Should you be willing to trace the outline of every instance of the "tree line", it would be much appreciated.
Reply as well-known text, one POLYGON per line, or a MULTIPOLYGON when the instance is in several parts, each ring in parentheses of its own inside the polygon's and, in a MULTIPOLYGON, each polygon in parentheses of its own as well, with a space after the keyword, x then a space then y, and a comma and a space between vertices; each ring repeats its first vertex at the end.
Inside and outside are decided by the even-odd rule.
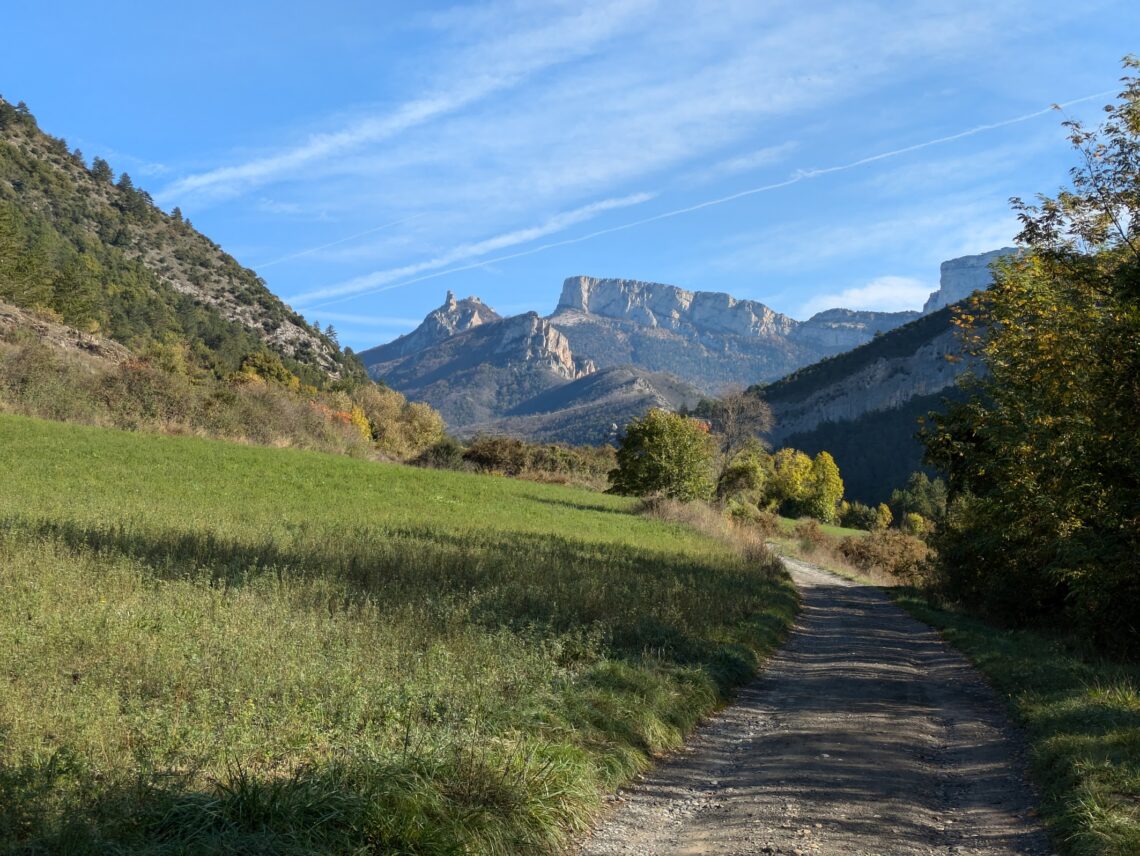
POLYGON ((975 296, 956 315, 966 349, 983 363, 986 372, 965 382, 966 399, 936 417, 923 433, 929 461, 948 475, 949 503, 945 521, 934 537, 940 583, 947 594, 1005 623, 1056 626, 1060 620, 1103 649, 1132 656, 1140 655, 1140 77, 1140 59, 1129 57, 1119 101, 1106 107, 1106 120, 1094 130, 1074 121, 1064 122, 1078 157, 1068 188, 1031 202, 1012 200, 1023 227, 1018 239, 1026 252, 997 266, 992 288, 975 296))

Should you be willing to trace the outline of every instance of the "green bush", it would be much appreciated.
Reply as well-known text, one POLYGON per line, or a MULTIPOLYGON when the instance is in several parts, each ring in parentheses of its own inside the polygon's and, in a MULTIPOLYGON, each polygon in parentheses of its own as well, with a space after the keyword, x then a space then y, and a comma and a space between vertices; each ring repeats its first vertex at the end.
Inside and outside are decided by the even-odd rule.
POLYGON ((842 503, 839 512, 839 524, 844 527, 872 531, 886 529, 892 521, 892 515, 890 509, 887 505, 880 503, 878 507, 871 507, 857 501, 850 503, 842 503))
POLYGON ((652 409, 643 418, 632 421, 626 428, 617 452, 617 466, 609 474, 611 492, 624 495, 643 496, 659 495, 683 501, 709 498, 713 491, 713 466, 714 443, 705 423, 659 409, 652 409))

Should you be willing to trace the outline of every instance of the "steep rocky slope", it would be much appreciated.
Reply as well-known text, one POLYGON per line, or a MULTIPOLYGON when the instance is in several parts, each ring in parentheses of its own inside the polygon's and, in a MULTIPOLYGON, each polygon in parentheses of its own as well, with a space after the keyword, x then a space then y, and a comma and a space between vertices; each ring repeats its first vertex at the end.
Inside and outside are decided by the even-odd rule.
POLYGON ((116 182, 109 164, 96 158, 89 167, 79 151, 69 151, 66 141, 44 134, 27 108, 0 100, 0 297, 17 305, 51 310, 74 328, 100 332, 134 350, 143 350, 155 341, 179 340, 198 353, 208 352, 216 369, 232 368, 248 351, 264 345, 279 354, 314 383, 360 371, 358 364, 271 293, 257 274, 241 265, 175 211, 167 216, 124 173, 116 182))
POLYGON ((358 356, 366 366, 389 363, 404 356, 425 350, 446 340, 455 335, 489 322, 501 320, 501 316, 477 297, 472 296, 458 301, 453 292, 448 290, 444 304, 432 311, 416 329, 388 343, 361 352, 358 356))
POLYGON ((772 408, 777 422, 770 439, 778 444, 791 435, 813 430, 819 423, 851 421, 868 412, 897 408, 912 398, 934 394, 951 386, 970 363, 959 359, 961 349, 951 322, 951 308, 944 308, 879 337, 851 351, 814 364, 764 388, 764 396, 772 408))
POLYGON ((613 441, 621 427, 653 408, 676 410, 695 407, 703 396, 697 388, 669 374, 643 372, 627 366, 598 370, 572 382, 554 387, 518 405, 504 417, 467 427, 462 433, 471 435, 481 433, 521 436, 537 442, 557 442, 597 445, 613 441))
POLYGON ((459 429, 499 417, 538 394, 589 373, 595 367, 573 355, 564 336, 534 312, 476 324, 429 347, 382 362, 373 361, 379 348, 364 353, 370 375, 413 399, 429 403, 439 411, 452 429, 459 429))
POLYGON ((738 300, 727 294, 691 291, 660 283, 578 276, 565 280, 560 300, 549 321, 567 337, 574 352, 603 368, 630 364, 648 371, 669 371, 713 395, 727 385, 748 384, 777 378, 797 368, 871 339, 875 334, 915 318, 918 313, 884 313, 829 310, 801 323, 756 301, 738 300))

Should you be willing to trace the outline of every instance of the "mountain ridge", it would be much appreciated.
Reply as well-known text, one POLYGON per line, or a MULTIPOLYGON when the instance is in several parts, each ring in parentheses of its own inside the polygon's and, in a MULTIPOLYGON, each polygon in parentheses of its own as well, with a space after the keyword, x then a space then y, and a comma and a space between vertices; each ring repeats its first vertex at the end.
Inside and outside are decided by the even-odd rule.
MULTIPOLYGON (((888 349, 937 327, 943 335, 922 345, 929 353, 903 355, 894 361, 873 356, 861 379, 838 398, 812 398, 796 407, 786 404, 778 430, 786 434, 811 431, 820 420, 852 418, 867 410, 888 408, 952 384, 955 373, 941 358, 953 349, 946 313, 933 322, 917 311, 885 312, 832 308, 800 322, 757 301, 648 281, 578 275, 565 278, 555 311, 543 318, 534 313, 504 318, 474 296, 458 302, 452 292, 413 332, 359 354, 370 374, 413 398, 420 397, 442 412, 451 429, 464 436, 479 431, 504 431, 532 439, 580 442, 608 437, 610 422, 634 416, 637 406, 689 406, 694 396, 711 397, 726 389, 785 379, 783 389, 801 372, 890 336, 892 332, 918 324, 918 329, 888 341, 888 349), (524 338, 504 334, 519 317, 544 326, 545 347, 517 349, 524 338), (566 425, 559 433, 556 413, 547 403, 564 400, 566 425), (594 372, 615 372, 591 384, 582 380, 594 372), (591 389, 600 399, 593 408, 584 398, 591 389), (494 385, 504 385, 512 390, 506 395, 494 385), (587 425, 586 413, 599 423, 587 425)), ((979 272, 1008 249, 944 262, 940 287, 927 304, 977 281, 979 272)), ((882 355, 883 345, 865 353, 882 355)))

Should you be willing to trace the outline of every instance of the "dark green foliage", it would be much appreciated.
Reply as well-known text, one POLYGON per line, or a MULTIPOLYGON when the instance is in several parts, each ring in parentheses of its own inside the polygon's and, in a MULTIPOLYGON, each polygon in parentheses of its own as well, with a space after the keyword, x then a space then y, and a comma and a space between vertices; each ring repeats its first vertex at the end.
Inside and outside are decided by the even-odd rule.
POLYGON ((410 462, 415 465, 429 468, 453 470, 461 470, 465 468, 464 453, 465 449, 462 443, 453 437, 447 436, 431 446, 410 462))
POLYGON ((1140 359, 1140 78, 1128 77, 1119 103, 1108 108, 1106 124, 1094 132, 1066 122, 1083 164, 1072 171, 1072 188, 1030 206, 1014 200, 1025 228, 1019 238, 1031 248, 1025 257, 1001 264, 993 288, 976 298, 958 315, 967 346, 985 364, 989 374, 972 387, 973 397, 951 409, 925 433, 930 459, 948 474, 950 498, 946 521, 937 534, 942 582, 952 595, 1004 622, 1054 624, 1060 615, 1103 649, 1140 657, 1140 359))
POLYGON ((872 531, 882 530, 889 526, 893 518, 891 511, 885 504, 881 504, 877 507, 871 507, 859 502, 841 504, 838 524, 844 527, 872 531))
POLYGON ((519 475, 528 465, 528 448, 520 439, 509 437, 483 436, 473 439, 463 454, 463 459, 477 470, 501 473, 507 475, 519 475))
POLYGON ((29 114, 0 99, 0 297, 21 307, 46 310, 85 332, 99 331, 140 354, 173 336, 187 343, 196 362, 220 376, 238 369, 245 357, 266 348, 265 334, 289 322, 298 327, 299 340, 290 352, 278 349, 287 368, 307 383, 322 387, 329 385, 329 367, 350 385, 365 381, 364 368, 272 295, 262 280, 195 231, 180 217, 166 217, 124 172, 113 186, 113 171, 104 159, 96 157, 89 172, 66 149, 66 144, 40 132, 29 114), (260 324, 250 329, 218 309, 224 305, 253 307, 260 324), (179 271, 208 298, 178 291, 168 279, 179 271), (325 367, 314 341, 324 353, 325 367))
POLYGON ((931 521, 939 521, 946 515, 947 491, 945 483, 941 478, 931 479, 924 471, 916 471, 910 475, 905 486, 892 491, 889 504, 894 517, 900 521, 909 513, 919 514, 925 519, 931 521))
POLYGON ((962 398, 962 393, 953 388, 941 393, 914 397, 896 409, 868 412, 849 422, 824 422, 811 431, 790 435, 783 440, 784 444, 800 449, 811 455, 826 450, 832 454, 842 473, 846 497, 871 505, 889 501, 892 491, 905 483, 913 472, 922 470, 934 475, 934 467, 923 467, 924 447, 916 435, 929 412, 943 410, 948 402, 962 398))
POLYGON ((706 425, 686 417, 653 408, 645 416, 630 423, 626 428, 617 452, 617 467, 608 474, 612 492, 625 495, 642 496, 660 495, 684 501, 709 498, 714 488, 712 467, 715 444, 706 425))
POLYGON ((93 178, 100 182, 109 184, 113 182, 114 177, 113 171, 108 162, 104 159, 100 157, 95 157, 92 162, 91 168, 90 172, 93 178))

